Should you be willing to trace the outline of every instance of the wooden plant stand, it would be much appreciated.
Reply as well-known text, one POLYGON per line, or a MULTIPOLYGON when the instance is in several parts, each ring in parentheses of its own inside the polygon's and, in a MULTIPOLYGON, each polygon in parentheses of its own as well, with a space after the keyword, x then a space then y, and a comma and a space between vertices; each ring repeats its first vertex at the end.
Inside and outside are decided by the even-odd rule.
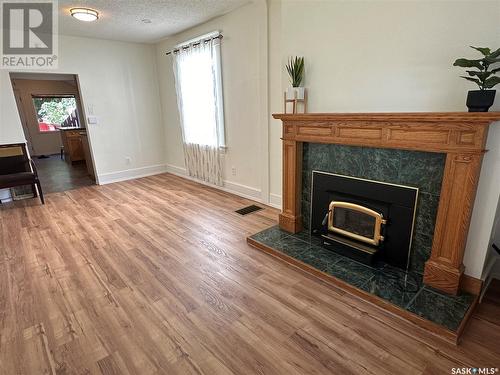
POLYGON ((292 114, 296 114, 298 109, 298 105, 299 103, 303 103, 303 114, 307 113, 307 89, 304 89, 304 99, 299 99, 297 98, 297 94, 295 91, 293 99, 287 99, 287 93, 285 90, 284 95, 284 112, 286 115, 287 111, 287 105, 288 103, 292 103, 292 114))

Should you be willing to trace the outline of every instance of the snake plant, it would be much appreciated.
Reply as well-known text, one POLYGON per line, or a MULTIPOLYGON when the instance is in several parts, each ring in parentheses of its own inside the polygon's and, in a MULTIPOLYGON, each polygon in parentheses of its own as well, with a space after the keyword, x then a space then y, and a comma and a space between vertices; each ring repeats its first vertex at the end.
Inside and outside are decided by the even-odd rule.
POLYGON ((286 68, 290 77, 291 82, 293 87, 299 87, 303 79, 304 73, 304 57, 300 57, 294 56, 296 57, 291 57, 286 65, 286 68))

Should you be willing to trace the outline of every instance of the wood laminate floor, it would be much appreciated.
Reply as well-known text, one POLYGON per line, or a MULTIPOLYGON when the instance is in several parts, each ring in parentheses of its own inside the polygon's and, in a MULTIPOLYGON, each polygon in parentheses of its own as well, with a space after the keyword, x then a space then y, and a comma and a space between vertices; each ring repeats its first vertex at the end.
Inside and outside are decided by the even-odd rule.
POLYGON ((406 374, 450 374, 453 367, 500 367, 500 306, 492 303, 473 317, 460 346, 453 346, 335 287, 330 286, 248 246, 245 237, 276 223, 277 210, 267 209, 245 216, 232 212, 253 202, 167 174, 103 186, 91 186, 60 193, 48 194, 45 207, 36 200, 11 203, 0 208, 0 374, 7 374, 406 374))

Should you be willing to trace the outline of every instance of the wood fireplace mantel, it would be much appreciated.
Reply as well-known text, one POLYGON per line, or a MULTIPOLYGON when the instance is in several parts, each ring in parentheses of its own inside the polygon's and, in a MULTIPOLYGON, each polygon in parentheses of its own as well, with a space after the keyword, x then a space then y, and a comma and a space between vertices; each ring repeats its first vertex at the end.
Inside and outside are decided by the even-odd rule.
POLYGON ((273 114, 273 118, 283 120, 283 178, 282 209, 279 219, 280 227, 294 234, 302 229, 302 218, 300 210, 302 159, 302 142, 339 144, 358 146, 413 150, 443 153, 447 154, 430 260, 426 262, 424 273, 424 283, 442 291, 452 294, 457 294, 464 269, 463 257, 470 221, 489 125, 496 121, 500 121, 500 112, 484 113, 451 112, 447 113, 347 113, 315 114, 273 114))

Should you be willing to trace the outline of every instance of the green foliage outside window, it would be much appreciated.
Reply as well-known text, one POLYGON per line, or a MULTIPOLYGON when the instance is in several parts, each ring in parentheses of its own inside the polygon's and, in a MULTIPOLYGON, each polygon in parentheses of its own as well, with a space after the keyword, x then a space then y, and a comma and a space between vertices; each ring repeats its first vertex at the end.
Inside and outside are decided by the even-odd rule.
POLYGON ((33 98, 33 100, 38 119, 39 122, 43 122, 49 124, 59 125, 64 122, 66 118, 70 115, 72 111, 76 109, 76 103, 75 98, 68 97, 63 97, 59 98, 33 98))

